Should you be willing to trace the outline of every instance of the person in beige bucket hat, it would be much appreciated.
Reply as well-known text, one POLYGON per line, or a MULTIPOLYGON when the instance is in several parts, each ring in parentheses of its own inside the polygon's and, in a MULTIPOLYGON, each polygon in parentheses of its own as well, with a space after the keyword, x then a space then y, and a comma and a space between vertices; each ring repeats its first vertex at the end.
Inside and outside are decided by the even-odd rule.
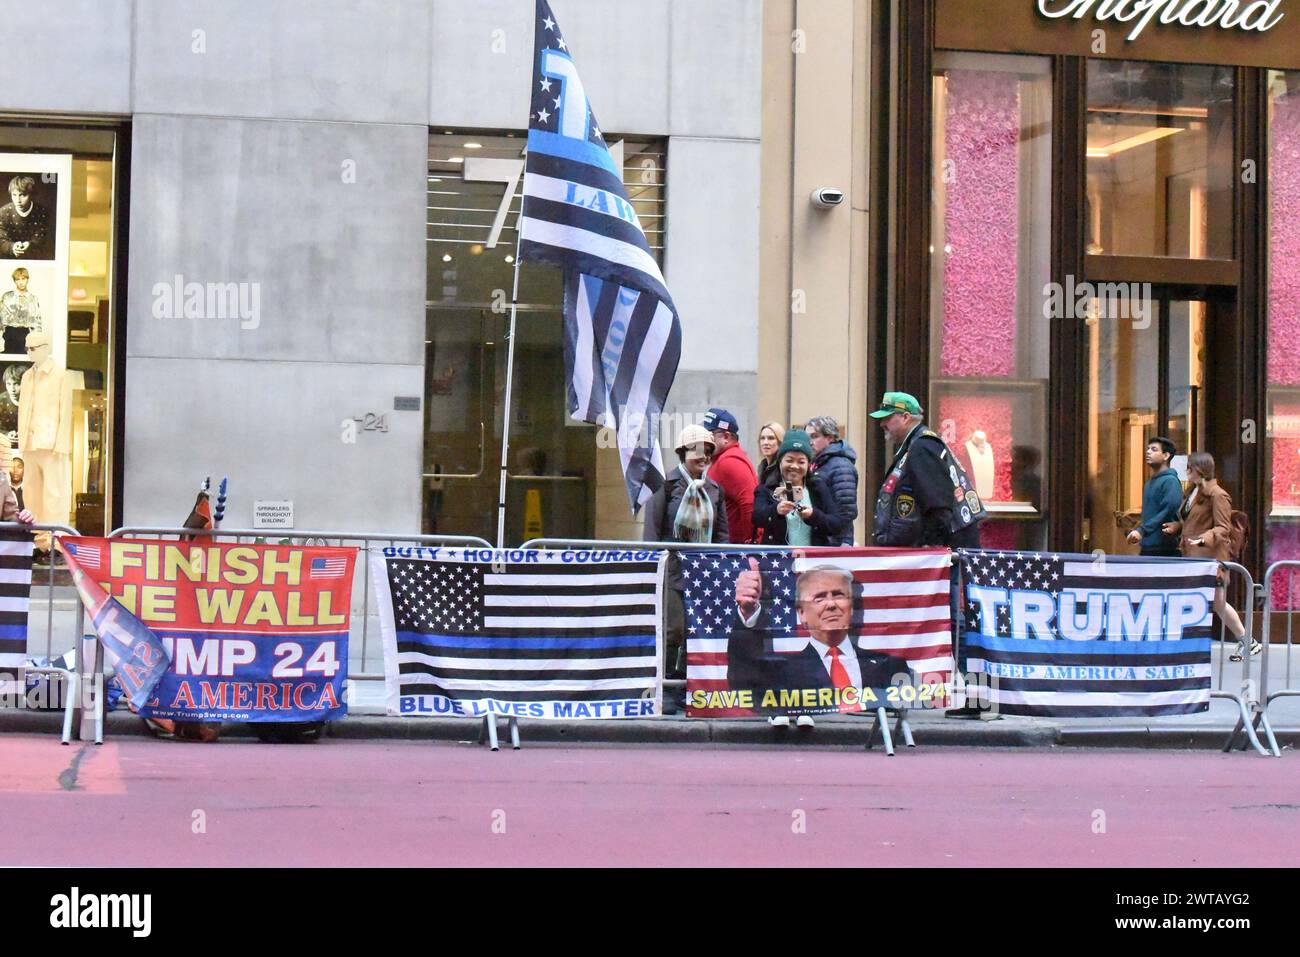
MULTIPOLYGON (((699 425, 687 425, 679 434, 675 448, 679 461, 678 466, 669 471, 662 485, 645 505, 643 539, 649 541, 728 543, 728 530, 724 494, 720 486, 706 475, 717 445, 709 431, 699 425)), ((669 555, 664 602, 665 649, 665 675, 670 678, 685 678, 685 619, 684 596, 685 584, 676 552, 669 555)), ((665 698, 665 713, 673 713, 680 702, 665 698)))

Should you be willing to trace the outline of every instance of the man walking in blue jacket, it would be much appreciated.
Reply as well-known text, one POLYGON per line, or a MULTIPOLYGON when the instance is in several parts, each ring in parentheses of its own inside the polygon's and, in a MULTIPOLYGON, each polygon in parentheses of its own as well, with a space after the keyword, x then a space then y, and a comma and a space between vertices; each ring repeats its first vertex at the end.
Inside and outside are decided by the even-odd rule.
POLYGON ((1149 442, 1146 448, 1145 461, 1154 474, 1144 487, 1140 524, 1129 533, 1128 542, 1140 545, 1140 554, 1144 556, 1176 557, 1180 555, 1178 537, 1164 534, 1162 527, 1165 523, 1176 522, 1183 495, 1182 482, 1169 464, 1176 452, 1175 444, 1167 437, 1156 437, 1149 442))

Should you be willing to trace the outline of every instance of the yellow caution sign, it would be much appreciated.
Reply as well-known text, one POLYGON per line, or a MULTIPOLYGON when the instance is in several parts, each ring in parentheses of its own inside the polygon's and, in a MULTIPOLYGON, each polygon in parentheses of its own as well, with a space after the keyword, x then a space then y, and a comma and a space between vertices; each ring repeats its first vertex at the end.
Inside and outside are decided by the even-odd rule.
POLYGON ((542 515, 541 494, 539 489, 527 489, 525 495, 524 537, 528 539, 542 537, 543 533, 542 522, 542 515))

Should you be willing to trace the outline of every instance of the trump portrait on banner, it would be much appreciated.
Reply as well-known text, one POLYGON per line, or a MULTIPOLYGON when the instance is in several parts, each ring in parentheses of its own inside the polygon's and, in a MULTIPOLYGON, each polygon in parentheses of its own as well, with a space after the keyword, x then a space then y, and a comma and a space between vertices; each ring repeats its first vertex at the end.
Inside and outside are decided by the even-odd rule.
MULTIPOLYGON (((799 652, 775 652, 771 633, 764 619, 764 586, 757 560, 749 559, 749 569, 738 574, 735 589, 738 620, 728 637, 728 683, 732 689, 751 689, 757 694, 769 689, 806 689, 883 688, 912 678, 906 661, 892 655, 868 651, 858 646, 853 633, 854 583, 852 572, 831 564, 818 565, 797 575, 794 597, 799 625, 807 632, 807 642, 799 652)), ((769 594, 767 602, 779 600, 769 594)))

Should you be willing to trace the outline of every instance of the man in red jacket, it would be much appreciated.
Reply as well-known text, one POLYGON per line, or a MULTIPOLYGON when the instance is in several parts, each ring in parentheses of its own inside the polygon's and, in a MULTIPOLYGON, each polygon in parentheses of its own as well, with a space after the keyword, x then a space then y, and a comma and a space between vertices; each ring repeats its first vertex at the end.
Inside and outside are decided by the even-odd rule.
POLYGON ((717 449, 707 475, 721 486, 725 498, 730 543, 751 543, 753 535, 752 516, 754 492, 758 482, 754 467, 739 444, 737 419, 730 412, 720 408, 711 408, 703 420, 702 426, 711 433, 717 449))

